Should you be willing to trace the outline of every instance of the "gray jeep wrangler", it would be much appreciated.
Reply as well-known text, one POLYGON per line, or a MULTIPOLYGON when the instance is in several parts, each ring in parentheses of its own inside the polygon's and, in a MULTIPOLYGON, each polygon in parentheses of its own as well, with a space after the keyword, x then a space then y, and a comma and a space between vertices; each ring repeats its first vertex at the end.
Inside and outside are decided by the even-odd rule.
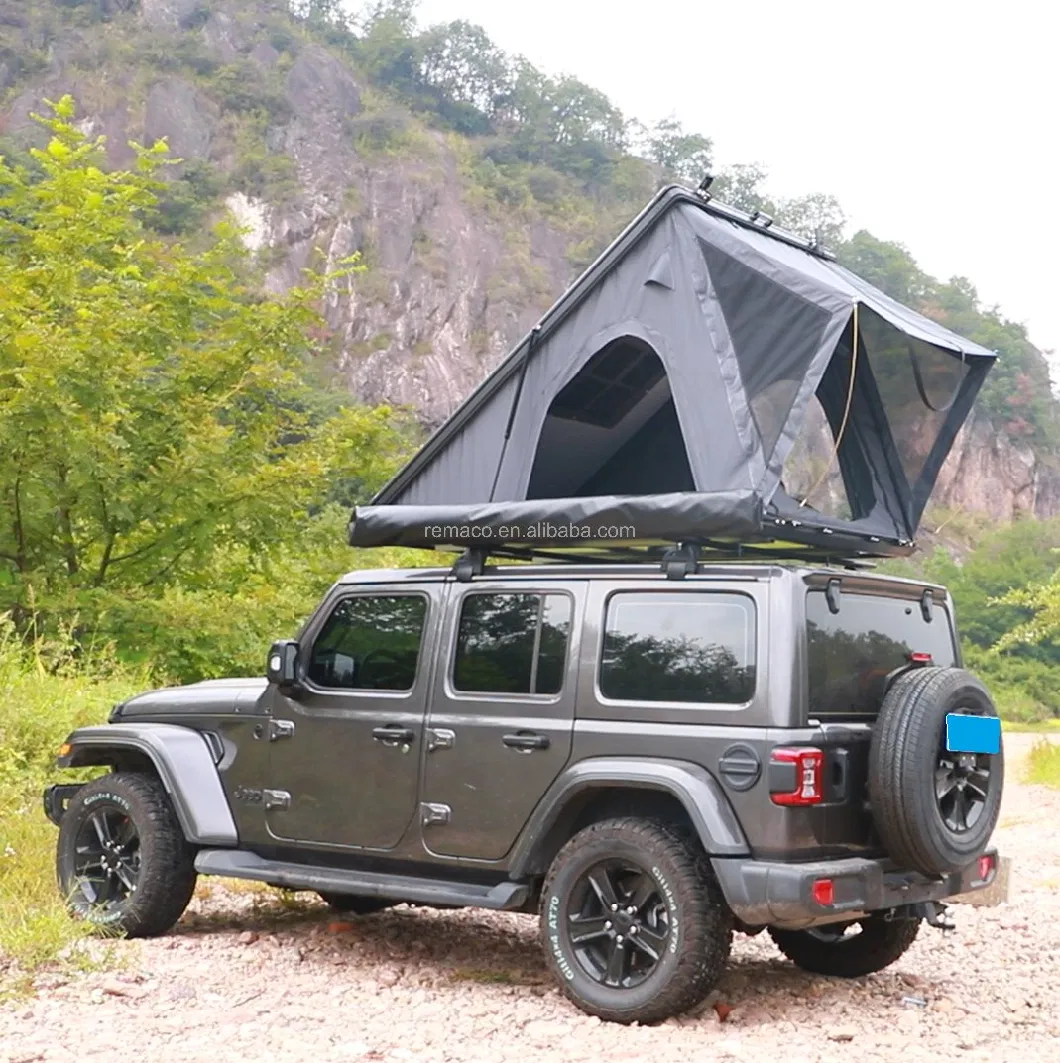
POLYGON ((266 678, 210 681, 142 694, 115 707, 107 725, 78 729, 62 745, 59 767, 110 769, 87 785, 52 785, 43 801, 58 830, 59 887, 76 914, 136 937, 163 934, 182 916, 199 874, 256 880, 287 889, 315 891, 334 908, 362 915, 403 903, 539 912, 544 960, 575 1005, 606 1020, 655 1022, 701 1001, 724 971, 733 933, 768 932, 781 951, 804 970, 844 977, 864 976, 895 962, 912 944, 923 921, 947 928, 946 900, 999 900, 999 858, 989 845, 1002 794, 1003 756, 952 742, 950 721, 997 716, 985 687, 962 668, 951 602, 944 589, 860 571, 765 563, 530 564, 351 573, 332 588, 297 637, 271 647, 266 678))

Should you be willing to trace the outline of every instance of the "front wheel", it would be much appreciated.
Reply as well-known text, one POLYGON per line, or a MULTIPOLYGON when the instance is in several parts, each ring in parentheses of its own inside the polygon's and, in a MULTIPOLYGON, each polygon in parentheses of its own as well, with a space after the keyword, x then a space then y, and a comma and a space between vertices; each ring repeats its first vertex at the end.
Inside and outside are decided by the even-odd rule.
POLYGON ((184 837, 165 789, 156 777, 140 773, 114 772, 86 784, 75 794, 61 821, 57 847, 57 878, 63 898, 73 913, 89 922, 132 937, 148 937, 165 933, 177 922, 190 900, 196 883, 193 851, 184 837))
POLYGON ((547 963, 566 995, 582 1010, 615 1023, 656 1022, 686 1010, 701 1001, 722 975, 731 945, 732 919, 702 849, 662 822, 622 817, 594 824, 577 833, 557 854, 544 885, 541 901, 542 939, 547 963))
POLYGON ((770 936, 782 953, 799 967, 812 973, 847 978, 854 978, 880 971, 898 960, 912 945, 919 931, 921 920, 917 918, 897 918, 889 920, 879 915, 871 915, 853 923, 829 925, 807 930, 789 930, 770 928, 770 936))

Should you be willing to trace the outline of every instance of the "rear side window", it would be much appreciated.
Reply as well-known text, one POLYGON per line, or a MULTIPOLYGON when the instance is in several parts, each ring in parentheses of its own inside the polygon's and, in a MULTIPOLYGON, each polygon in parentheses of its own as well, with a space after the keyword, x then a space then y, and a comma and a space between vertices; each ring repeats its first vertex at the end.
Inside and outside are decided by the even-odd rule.
POLYGON ((755 608, 753 600, 741 594, 717 592, 618 592, 608 600, 599 683, 601 693, 607 698, 624 700, 740 704, 750 701, 755 689, 755 608))
POLYGON ((556 694, 562 689, 571 619, 571 598, 564 594, 507 593, 502 594, 470 593, 462 601, 452 679, 454 690, 472 693, 516 693, 556 694))
POLYGON ((812 717, 875 715, 878 711, 887 674, 907 663, 910 652, 930 653, 936 666, 950 667, 956 664, 953 633, 947 609, 935 603, 930 624, 924 619, 919 601, 842 593, 838 614, 830 613, 824 590, 810 590, 806 598, 809 688, 809 712, 812 717))

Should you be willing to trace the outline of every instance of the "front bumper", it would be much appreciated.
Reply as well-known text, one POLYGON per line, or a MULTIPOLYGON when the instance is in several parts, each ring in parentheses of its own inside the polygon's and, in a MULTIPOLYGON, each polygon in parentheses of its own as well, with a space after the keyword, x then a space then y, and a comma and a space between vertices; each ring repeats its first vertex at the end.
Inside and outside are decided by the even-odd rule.
POLYGON ((978 861, 962 871, 935 878, 897 868, 888 860, 853 858, 795 864, 743 859, 715 858, 713 865, 724 894, 736 918, 748 927, 777 926, 798 929, 814 925, 856 919, 859 915, 929 902, 980 903, 977 896, 982 890, 985 903, 998 904, 1007 898, 1008 862, 999 858, 996 849, 989 849, 983 854, 994 856, 993 868, 986 880, 979 877, 978 861), (834 902, 826 906, 813 898, 813 883, 820 879, 830 879, 834 886, 834 902))
POLYGON ((43 791, 43 803, 46 816, 54 825, 59 826, 71 799, 81 788, 85 784, 58 784, 50 786, 43 791))

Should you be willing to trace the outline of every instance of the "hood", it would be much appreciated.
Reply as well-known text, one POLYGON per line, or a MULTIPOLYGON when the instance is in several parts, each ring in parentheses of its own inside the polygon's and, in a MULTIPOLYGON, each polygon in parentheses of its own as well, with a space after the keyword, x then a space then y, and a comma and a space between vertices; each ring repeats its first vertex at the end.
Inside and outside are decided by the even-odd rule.
POLYGON ((111 722, 139 717, 165 715, 180 713, 209 715, 250 711, 269 685, 264 677, 237 678, 206 680, 186 685, 163 688, 139 694, 117 705, 110 715, 111 722))

